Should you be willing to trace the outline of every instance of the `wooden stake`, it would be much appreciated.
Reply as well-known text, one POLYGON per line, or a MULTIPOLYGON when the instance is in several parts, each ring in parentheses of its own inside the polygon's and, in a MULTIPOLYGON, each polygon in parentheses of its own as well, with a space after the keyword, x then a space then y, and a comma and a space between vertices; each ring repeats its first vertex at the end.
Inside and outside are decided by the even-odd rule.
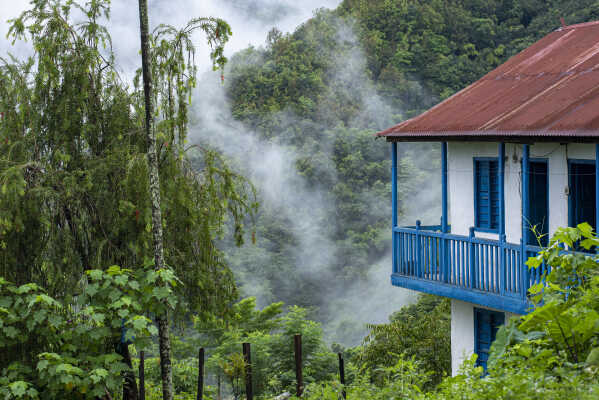
POLYGON ((302 347, 301 334, 296 334, 294 337, 295 367, 296 365, 296 380, 297 386, 296 390, 297 394, 297 397, 301 397, 303 392, 303 384, 302 361, 302 347))
POLYGON ((145 355, 144 351, 140 351, 139 368, 139 396, 140 400, 145 400, 145 355))
POLYGON ((203 400, 204 378, 204 362, 205 352, 204 348, 200 348, 199 350, 198 361, 198 383, 197 396, 197 400, 203 400))
POLYGON ((343 356, 341 352, 339 352, 338 355, 339 362, 339 366, 340 382, 342 386, 342 394, 343 400, 347 398, 345 387, 345 380, 344 361, 343 356))
POLYGON ((251 352, 250 343, 243 343, 243 352, 245 364, 245 372, 246 394, 247 400, 253 400, 253 387, 252 382, 251 359, 251 352))

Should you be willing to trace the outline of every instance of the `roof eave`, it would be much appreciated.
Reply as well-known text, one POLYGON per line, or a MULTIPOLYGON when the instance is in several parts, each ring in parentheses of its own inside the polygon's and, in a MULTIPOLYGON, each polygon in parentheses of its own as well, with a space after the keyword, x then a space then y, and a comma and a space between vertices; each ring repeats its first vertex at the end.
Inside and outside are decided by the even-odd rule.
POLYGON ((378 137, 384 137, 389 142, 433 142, 456 141, 499 142, 524 143, 546 142, 571 143, 599 143, 599 131, 593 130, 587 131, 469 131, 447 132, 431 131, 399 132, 388 131, 377 134, 378 137))

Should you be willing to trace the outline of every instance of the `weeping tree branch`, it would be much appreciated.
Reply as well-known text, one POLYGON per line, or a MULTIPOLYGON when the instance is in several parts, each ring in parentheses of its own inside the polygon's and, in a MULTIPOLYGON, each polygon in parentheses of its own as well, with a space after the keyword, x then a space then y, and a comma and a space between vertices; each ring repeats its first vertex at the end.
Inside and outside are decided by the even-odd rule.
MULTIPOLYGON (((156 149, 156 140, 153 121, 152 94, 152 79, 150 67, 148 16, 147 0, 139 0, 140 32, 141 39, 142 67, 145 109, 145 128, 148 145, 147 153, 148 157, 149 184, 152 214, 152 227, 155 268, 159 270, 165 269, 160 192, 159 170, 156 149)), ((156 317, 159 331, 159 349, 163 396, 163 400, 173 400, 173 389, 168 314, 168 307, 165 307, 163 314, 156 317)))

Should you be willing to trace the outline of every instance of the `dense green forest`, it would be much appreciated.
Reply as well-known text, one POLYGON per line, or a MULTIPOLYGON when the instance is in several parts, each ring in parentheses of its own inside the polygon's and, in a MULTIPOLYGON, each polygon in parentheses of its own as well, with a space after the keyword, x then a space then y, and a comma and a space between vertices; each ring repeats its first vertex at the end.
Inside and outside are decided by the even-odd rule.
MULTIPOLYGON (((590 256, 562 254, 561 248, 577 243, 594 251, 599 241, 588 225, 558 230, 548 249, 528 262, 532 269, 544 261, 553 266, 548 287, 534 286, 531 295, 538 308, 529 315, 509 322, 498 334, 486 374, 470 359, 458 376, 450 379, 449 301, 425 295, 406 306, 388 282, 390 201, 388 144, 372 136, 378 130, 422 112, 484 74, 559 25, 562 16, 568 24, 599 18, 599 3, 592 1, 346 0, 335 10, 316 10, 313 17, 289 34, 272 29, 262 47, 251 47, 232 55, 224 72, 224 97, 213 96, 205 77, 196 78, 190 32, 199 28, 215 46, 212 54, 217 65, 226 62, 221 51, 229 32, 226 22, 215 19, 194 20, 183 30, 163 25, 151 34, 151 56, 164 234, 165 268, 156 268, 152 256, 152 226, 144 116, 144 95, 139 74, 131 87, 118 74, 102 22, 109 16, 110 1, 93 0, 81 6, 87 19, 78 26, 69 25, 69 15, 79 4, 36 0, 31 11, 12 22, 15 39, 28 38, 34 44, 35 58, 24 61, 0 55, 0 364, 0 397, 7 399, 138 399, 140 351, 145 351, 146 399, 160 399, 163 361, 159 355, 156 318, 170 318, 173 385, 176 399, 196 398, 199 347, 206 347, 207 399, 245 398, 243 342, 251 342, 255 397, 265 399, 296 390, 292 335, 303 334, 305 399, 340 399, 344 390, 351 399, 595 399, 599 393, 599 301, 598 261, 590 256), (384 324, 363 325, 384 302, 395 311, 384 324), (338 353, 345 357, 347 384, 341 388, 336 370, 338 353), (246 144, 263 153, 243 159, 246 144), (221 115, 206 107, 206 101, 226 110, 221 115), (260 169, 260 160, 284 160, 260 169), (229 126, 237 142, 219 128, 229 126), (279 175, 273 166, 288 168, 279 175), (372 277, 381 268, 385 275, 372 277)), ((438 149, 433 145, 401 146, 401 219, 408 224, 417 218, 437 222, 438 149)))
MULTIPOLYGON (((324 323, 329 341, 356 345, 365 332, 364 323, 381 309, 390 313, 406 301, 400 291, 376 283, 386 279, 389 264, 390 162, 388 146, 384 141, 372 139, 374 133, 421 112, 471 83, 560 25, 560 17, 570 24, 598 19, 599 5, 593 1, 449 1, 372 1, 346 0, 335 10, 316 10, 314 16, 291 33, 270 32, 263 47, 251 47, 234 55, 229 62, 225 83, 228 100, 223 108, 231 107, 232 116, 264 143, 280 145, 284 157, 289 158, 301 179, 288 174, 288 185, 279 188, 280 199, 270 200, 267 195, 272 179, 254 179, 262 197, 256 225, 257 244, 226 252, 243 293, 257 297, 261 306, 276 301, 316 308, 311 316, 324 323), (318 233, 299 225, 296 221, 312 221, 321 227, 318 233), (372 307, 357 306, 355 298, 372 297, 372 307), (294 203, 294 197, 306 199, 294 203), (346 310, 360 310, 352 315, 346 310)), ((400 145, 400 222, 413 226, 416 219, 436 225, 440 218, 438 145, 400 145)), ((258 157, 242 167, 251 174, 262 160, 258 157)), ((210 136, 223 135, 222 130, 211 130, 210 136)), ((258 146, 258 154, 267 146, 258 146)))

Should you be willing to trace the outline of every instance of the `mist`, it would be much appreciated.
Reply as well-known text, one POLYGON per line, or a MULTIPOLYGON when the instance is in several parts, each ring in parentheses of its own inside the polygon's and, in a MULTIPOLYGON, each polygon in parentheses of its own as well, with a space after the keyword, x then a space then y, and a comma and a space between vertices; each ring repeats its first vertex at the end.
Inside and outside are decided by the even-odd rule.
MULTIPOLYGON (((321 168, 326 174, 318 178, 330 184, 312 185, 296 169, 299 158, 296 148, 285 141, 286 131, 315 123, 301 118, 291 110, 283 110, 276 115, 282 130, 268 141, 233 118, 225 87, 220 82, 220 76, 212 71, 204 38, 198 34, 194 39, 196 45, 196 61, 202 73, 194 98, 189 137, 192 142, 208 143, 221 151, 257 186, 261 207, 259 218, 275 215, 284 222, 291 235, 284 248, 273 252, 267 232, 257 232, 258 247, 249 243, 238 249, 228 248, 232 258, 247 260, 247 266, 232 265, 243 296, 255 296, 261 306, 284 299, 276 297, 272 285, 287 285, 283 280, 269 280, 263 273, 263 265, 277 265, 280 254, 292 260, 294 279, 299 287, 287 287, 283 290, 301 297, 302 292, 319 293, 320 299, 302 298, 302 305, 325 304, 312 314, 324 323, 327 340, 348 345, 358 344, 366 332, 366 324, 386 322, 389 315, 415 299, 415 293, 391 286, 389 278, 391 267, 391 254, 385 254, 370 265, 365 265, 358 276, 342 276, 332 268, 335 260, 343 254, 344 248, 332 238, 332 231, 341 227, 335 226, 336 207, 327 188, 338 182, 332 152, 334 126, 323 123, 315 128, 323 132, 318 144, 321 168)), ((259 47, 264 45, 268 32, 275 27, 284 33, 291 32, 313 15, 315 8, 335 8, 341 0, 307 0, 300 2, 288 0, 176 0, 149 0, 149 14, 151 29, 161 23, 182 27, 191 18, 201 16, 216 16, 224 19, 231 25, 233 34, 226 46, 226 55, 230 57, 249 46, 259 47)), ((343 57, 336 58, 329 74, 338 94, 359 109, 344 124, 346 128, 370 129, 374 133, 406 118, 402 110, 394 109, 383 100, 366 76, 366 58, 350 22, 338 19, 334 22, 336 31, 335 46, 343 50, 343 57)), ((411 197, 401 197, 401 223, 412 225, 418 217, 426 224, 437 224, 440 213, 439 186, 437 179, 428 179, 418 187, 410 187, 411 178, 426 169, 440 171, 430 160, 419 158, 423 145, 402 145, 400 149, 403 169, 400 176, 400 184, 411 197)), ((130 82, 140 64, 139 45, 139 22, 137 4, 124 0, 113 0, 107 28, 112 36, 116 62, 124 79, 130 82)), ((390 197, 377 192, 365 190, 356 194, 373 206, 368 211, 374 217, 386 217, 391 222, 390 197)), ((29 6, 28 1, 0 2, 0 36, 5 37, 9 26, 5 19, 16 17, 29 6)), ((11 53, 21 58, 31 54, 30 43, 17 42, 13 47, 9 40, 1 40, 0 54, 11 53)), ((322 113, 327 113, 327 104, 317 104, 322 113)))
MULTIPOLYGON (((182 28, 191 18, 212 16, 222 18, 231 25, 233 34, 225 49, 225 54, 229 56, 249 45, 259 45, 263 43, 269 30, 275 27, 283 32, 293 31, 298 25, 311 17, 313 10, 320 8, 335 8, 342 0, 306 0, 300 1, 280 0, 148 0, 150 30, 161 24, 168 24, 182 28)), ((110 21, 104 22, 113 39, 112 47, 115 53, 116 63, 123 77, 130 81, 141 64, 140 57, 139 19, 137 1, 129 0, 111 0, 110 21)), ((32 49, 29 42, 16 41, 13 47, 11 40, 5 39, 10 26, 7 20, 18 17, 22 12, 30 8, 30 0, 2 0, 0 4, 0 55, 4 56, 9 52, 21 59, 32 54, 32 49)), ((193 38, 198 56, 196 60, 200 70, 210 69, 209 49, 203 36, 198 32, 193 38)), ((80 19, 75 9, 70 19, 75 23, 80 19)))
MULTIPOLYGON (((269 284, 260 267, 277 264, 280 252, 292 258, 295 277, 299 277, 299 287, 288 287, 286 291, 302 291, 304 284, 321 297, 312 301, 325 305, 314 314, 323 322, 327 341, 349 346, 359 344, 367 332, 367 324, 386 323, 390 314, 416 299, 416 292, 390 286, 391 256, 390 251, 371 265, 364 265, 360 276, 347 277, 332 269, 335 260, 344 250, 332 237, 331 221, 335 221, 336 207, 326 186, 310 185, 297 169, 299 156, 295 147, 285 141, 287 127, 301 126, 307 122, 287 108, 274 117, 280 122, 281 130, 270 139, 266 139, 233 118, 226 94, 226 86, 221 85, 217 74, 207 72, 200 79, 198 92, 193 100, 194 120, 189 133, 190 141, 214 146, 237 164, 239 169, 256 185, 262 209, 277 214, 293 237, 282 250, 268 252, 270 239, 261 232, 257 234, 258 246, 249 243, 238 249, 229 248, 227 252, 244 261, 244 266, 232 265, 243 296, 256 296, 261 307, 278 300, 269 284)), ((359 110, 348 123, 348 127, 369 127, 373 133, 389 126, 398 118, 402 118, 402 110, 394 110, 378 95, 374 86, 366 78, 366 59, 351 24, 338 19, 336 23, 336 46, 343 49, 344 56, 335 60, 331 73, 334 84, 351 102, 359 105, 359 110)), ((439 179, 428 179, 422 187, 405 189, 412 195, 403 206, 402 220, 414 222, 417 217, 427 224, 437 223, 440 215, 439 179)), ((338 183, 332 151, 333 138, 330 131, 335 127, 324 124, 317 127, 322 133, 318 145, 320 152, 318 162, 327 166, 322 181, 338 183)), ((400 146, 404 165, 409 166, 401 175, 417 174, 420 168, 435 169, 430 159, 417 159, 413 157, 424 145, 410 144, 400 146)), ((358 195, 372 205, 370 212, 374 216, 382 216, 391 221, 390 196, 365 190, 358 195)))

